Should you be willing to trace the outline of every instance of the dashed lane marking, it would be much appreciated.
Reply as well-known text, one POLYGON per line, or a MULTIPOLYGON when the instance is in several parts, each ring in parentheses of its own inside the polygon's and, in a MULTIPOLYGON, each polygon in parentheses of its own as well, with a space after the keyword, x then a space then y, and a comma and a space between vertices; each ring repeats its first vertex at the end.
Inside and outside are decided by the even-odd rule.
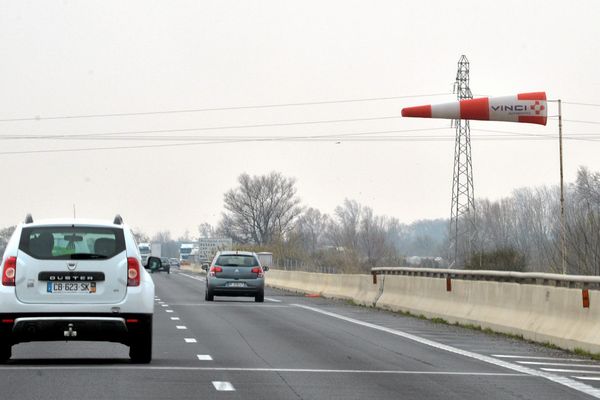
POLYGON ((176 329, 181 330, 186 330, 187 328, 186 326, 182 326, 178 325, 177 327, 176 325, 176 329))
POLYGON ((184 341, 187 343, 197 343, 197 340, 194 338, 184 338, 184 341))
POLYGON ((281 303, 282 301, 280 300, 268 297, 265 297, 264 299, 271 302, 281 303))
POLYGON ((198 360, 203 361, 212 361, 213 359, 210 355, 206 355, 198 354, 197 356, 198 360))
MULTIPOLYGON (((321 309, 300 304, 293 304, 293 306, 358 325, 391 334, 397 336, 434 348, 463 356, 497 366, 509 369, 514 371, 533 376, 547 379, 553 382, 600 399, 600 390, 591 386, 569 378, 550 373, 548 372, 561 372, 563 371, 551 371, 545 372, 541 371, 474 352, 463 350, 459 348, 447 345, 428 339, 397 330, 347 317, 342 315, 326 311, 321 309)), ((588 373, 588 371, 565 371, 563 372, 583 373, 588 373)))
POLYGON ((596 377, 578 376, 572 376, 572 378, 583 380, 594 381, 600 381, 600 377, 596 377))
POLYGON ((205 278, 198 277, 184 273, 180 273, 177 275, 181 275, 191 279, 197 280, 203 282, 207 281, 206 280, 205 278))
POLYGON ((168 313, 173 313, 173 311, 174 310, 168 309, 164 311, 168 313))
POLYGON ((229 382, 217 381, 213 381, 212 383, 216 390, 219 391, 235 391, 235 389, 231 383, 229 382))
POLYGON ((179 321, 181 319, 178 317, 170 317, 171 320, 175 321, 179 321))
POLYGON ((600 371, 581 370, 573 369, 568 369, 548 368, 540 368, 541 370, 551 372, 567 373, 584 374, 588 374, 595 375, 600 374, 600 371))
POLYGON ((518 355, 509 355, 495 354, 490 355, 493 357, 503 358, 514 359, 522 359, 545 360, 569 361, 579 362, 586 361, 585 359, 571 359, 567 358, 551 357, 534 356, 518 355))
POLYGON ((576 364, 564 363, 542 362, 534 362, 522 361, 518 361, 516 362, 520 364, 531 365, 552 366, 574 367, 572 368, 600 368, 600 365, 596 364, 576 364))

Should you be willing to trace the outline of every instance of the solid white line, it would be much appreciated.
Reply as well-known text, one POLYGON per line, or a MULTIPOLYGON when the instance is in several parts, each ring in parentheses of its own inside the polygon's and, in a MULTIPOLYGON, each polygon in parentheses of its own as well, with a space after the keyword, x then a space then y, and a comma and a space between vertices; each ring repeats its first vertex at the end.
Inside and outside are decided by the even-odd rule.
POLYGON ((175 321, 179 321, 181 319, 178 317, 170 317, 171 320, 175 321))
POLYGON ((421 375, 444 376, 478 376, 501 377, 519 377, 530 378, 528 374, 514 373, 463 371, 429 371, 407 370, 345 370, 323 369, 301 369, 279 368, 238 368, 216 367, 156 366, 116 365, 89 365, 67 366, 63 365, 51 366, 31 366, 5 365, 0 367, 0 371, 5 370, 76 370, 83 370, 87 369, 94 370, 114 370, 118 369, 133 370, 152 370, 193 371, 222 372, 287 373, 343 374, 394 375, 421 375))
POLYGON ((173 310, 168 309, 166 310, 164 311, 168 313, 173 313, 173 310))
POLYGON ((235 389, 231 383, 229 382, 213 381, 212 383, 217 391, 235 391, 235 389))
POLYGON ((600 381, 600 377, 594 377, 576 376, 572 376, 572 378, 580 379, 581 380, 596 381, 600 381))
POLYGON ((571 359, 567 358, 551 357, 534 356, 516 355, 507 355, 493 354, 490 356, 495 357, 501 358, 522 359, 530 359, 547 360, 568 361, 573 361, 578 362, 587 361, 584 359, 571 359))
POLYGON ((281 303, 282 301, 277 299, 266 297, 264 299, 271 302, 281 303))
POLYGON ((203 361, 210 361, 214 359, 209 355, 204 355, 198 354, 197 356, 198 360, 203 361))
POLYGON ((551 372, 571 373, 575 373, 582 374, 580 373, 587 374, 591 374, 593 375, 600 374, 600 371, 579 370, 565 369, 545 368, 541 368, 541 370, 551 372))
POLYGON ((551 381, 589 395, 600 399, 600 389, 595 388, 577 381, 561 376, 544 372, 484 355, 464 350, 400 331, 374 324, 365 322, 338 314, 322 310, 317 308, 299 304, 292 304, 297 307, 355 324, 395 335, 431 347, 467 357, 522 373, 547 379, 551 381))
POLYGON ((187 343, 197 343, 197 340, 194 338, 186 338, 183 340, 187 343))
POLYGON ((534 365, 556 366, 576 367, 591 368, 600 368, 600 365, 596 364, 577 364, 563 363, 541 362, 533 362, 521 361, 517 361, 519 364, 534 365))
POLYGON ((185 330, 188 328, 185 326, 176 326, 176 329, 181 330, 185 330))

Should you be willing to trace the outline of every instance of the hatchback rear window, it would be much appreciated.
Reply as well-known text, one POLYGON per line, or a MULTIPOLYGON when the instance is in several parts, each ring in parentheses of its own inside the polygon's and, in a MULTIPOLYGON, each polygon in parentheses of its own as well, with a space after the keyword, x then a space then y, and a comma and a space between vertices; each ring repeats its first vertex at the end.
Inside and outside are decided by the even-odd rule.
POLYGON ((221 266, 246 267, 254 267, 259 266, 259 263, 255 256, 249 255, 220 255, 216 261, 216 265, 221 266))
POLYGON ((68 259, 108 259, 124 251, 125 245, 123 230, 118 228, 98 227, 49 226, 44 227, 31 227, 23 228, 18 249, 37 259, 55 260, 68 259))

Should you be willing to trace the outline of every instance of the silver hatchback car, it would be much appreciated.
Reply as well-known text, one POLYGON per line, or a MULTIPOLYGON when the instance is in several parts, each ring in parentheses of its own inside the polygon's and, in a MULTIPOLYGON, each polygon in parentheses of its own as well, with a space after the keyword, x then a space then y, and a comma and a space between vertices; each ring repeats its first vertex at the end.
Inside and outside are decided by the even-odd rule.
POLYGON ((207 283, 205 297, 205 301, 213 301, 215 295, 222 296, 250 296, 254 297, 256 302, 264 302, 264 272, 268 270, 268 266, 262 267, 256 253, 243 251, 221 251, 216 254, 210 266, 211 267, 204 267, 207 271, 207 283))

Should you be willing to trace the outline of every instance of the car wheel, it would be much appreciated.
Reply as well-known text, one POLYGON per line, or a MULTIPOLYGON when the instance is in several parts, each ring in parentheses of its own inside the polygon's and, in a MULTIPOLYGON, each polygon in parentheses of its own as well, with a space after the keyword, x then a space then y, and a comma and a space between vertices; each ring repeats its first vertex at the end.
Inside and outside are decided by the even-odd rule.
POLYGON ((262 291, 256 295, 255 298, 255 302, 264 302, 264 291, 262 291))
POLYGON ((10 345, 3 344, 1 345, 0 346, 0 363, 2 363, 6 362, 11 358, 12 354, 12 346, 10 345))
POLYGON ((170 268, 168 268, 167 271, 168 274, 170 274, 170 268))
POLYGON ((130 349, 129 354, 132 362, 137 363, 150 363, 152 359, 152 323, 150 322, 148 326, 144 330, 139 332, 133 339, 130 345, 130 349))
POLYGON ((205 300, 208 301, 214 301, 214 295, 212 291, 208 290, 208 288, 207 287, 205 294, 205 300))

